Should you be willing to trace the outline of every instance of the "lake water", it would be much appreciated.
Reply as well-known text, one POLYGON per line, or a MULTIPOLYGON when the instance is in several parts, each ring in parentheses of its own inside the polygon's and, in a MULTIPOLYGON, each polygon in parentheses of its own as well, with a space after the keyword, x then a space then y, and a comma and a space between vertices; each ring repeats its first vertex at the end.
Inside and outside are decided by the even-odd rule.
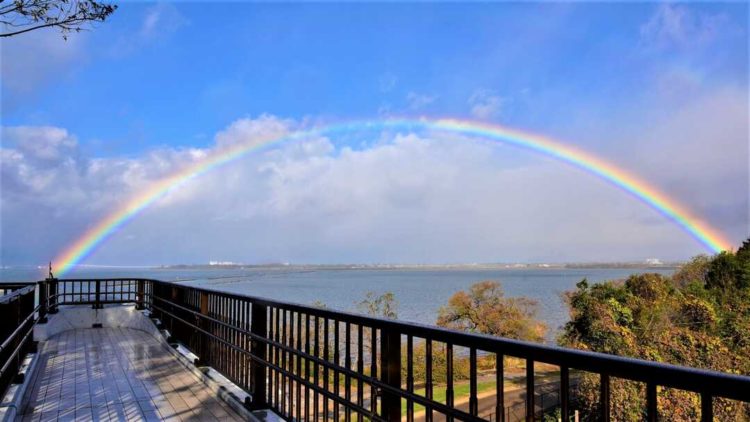
MULTIPOLYGON (((561 298, 561 293, 575 288, 575 284, 585 277, 593 283, 624 278, 635 273, 656 272, 668 275, 674 273, 672 268, 602 268, 580 269, 557 268, 483 269, 319 269, 305 270, 280 268, 276 269, 231 269, 85 268, 70 273, 66 277, 139 277, 182 282, 186 284, 206 286, 216 289, 283 301, 305 304, 321 301, 332 309, 356 311, 356 304, 370 291, 377 293, 393 292, 398 302, 399 319, 430 324, 434 324, 438 310, 454 292, 467 288, 478 281, 493 280, 501 282, 506 296, 525 296, 539 301, 539 317, 550 326, 549 340, 553 340, 557 331, 568 319, 567 310, 561 298)), ((43 272, 35 268, 0 268, 0 281, 28 281, 43 278, 43 272)))

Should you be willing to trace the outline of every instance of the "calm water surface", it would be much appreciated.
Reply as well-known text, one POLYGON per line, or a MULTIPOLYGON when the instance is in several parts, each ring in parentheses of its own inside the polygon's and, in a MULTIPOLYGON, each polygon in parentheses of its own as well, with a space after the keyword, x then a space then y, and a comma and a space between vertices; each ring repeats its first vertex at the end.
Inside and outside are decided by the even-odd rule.
MULTIPOLYGON (((357 302, 370 291, 378 293, 393 292, 399 303, 399 319, 430 324, 434 324, 438 310, 452 294, 482 280, 495 280, 501 282, 507 296, 525 296, 539 301, 539 316, 551 329, 548 337, 551 341, 558 330, 569 318, 560 294, 575 288, 575 284, 585 277, 592 283, 625 278, 633 273, 654 272, 670 275, 674 269, 635 268, 619 269, 452 269, 443 270, 397 269, 298 270, 290 269, 166 269, 144 268, 87 268, 71 272, 67 277, 140 277, 182 282, 186 284, 205 286, 215 289, 290 302, 309 304, 319 301, 334 309, 355 311, 357 302)), ((0 281, 23 281, 43 278, 43 271, 35 268, 0 268, 0 281)))

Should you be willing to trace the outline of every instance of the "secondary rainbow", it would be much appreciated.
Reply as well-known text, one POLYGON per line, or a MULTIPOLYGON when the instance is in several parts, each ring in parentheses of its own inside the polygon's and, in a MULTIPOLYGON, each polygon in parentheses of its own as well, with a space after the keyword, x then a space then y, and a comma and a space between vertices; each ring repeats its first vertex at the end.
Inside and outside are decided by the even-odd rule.
POLYGON ((285 136, 233 146, 216 152, 192 164, 157 182, 131 198, 120 207, 91 227, 81 236, 61 252, 53 263, 58 274, 63 275, 80 263, 107 239, 153 203, 192 179, 252 152, 279 144, 313 137, 353 132, 395 130, 447 132, 472 137, 478 137, 534 151, 569 164, 607 181, 640 200, 673 222, 699 242, 711 253, 730 249, 730 244, 719 231, 694 216, 684 207, 641 179, 604 160, 566 144, 539 135, 491 124, 455 119, 396 119, 348 122, 298 131, 285 136))

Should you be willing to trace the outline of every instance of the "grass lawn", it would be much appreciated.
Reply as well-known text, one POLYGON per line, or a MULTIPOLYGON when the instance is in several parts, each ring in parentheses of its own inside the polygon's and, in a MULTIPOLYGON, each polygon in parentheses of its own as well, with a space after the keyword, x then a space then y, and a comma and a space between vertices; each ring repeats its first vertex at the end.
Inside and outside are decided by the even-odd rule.
MULTIPOLYGON (((458 402, 462 398, 468 397, 470 394, 470 385, 467 381, 462 383, 454 384, 454 402, 458 402)), ((445 385, 433 386, 433 400, 438 402, 445 403, 446 399, 445 385)), ((477 393, 481 394, 482 392, 494 390, 496 385, 494 380, 488 381, 481 381, 477 383, 477 393)), ((425 388, 415 389, 414 393, 418 395, 425 396, 426 392, 425 388)), ((424 410, 423 406, 416 403, 414 405, 414 412, 416 413, 424 410)), ((505 379, 505 385, 506 389, 510 385, 515 385, 515 383, 505 379)), ((406 407, 405 404, 402 408, 402 415, 406 415, 406 407)))
MULTIPOLYGON (((468 381, 464 381, 454 384, 454 403, 458 403, 461 399, 468 398, 470 394, 470 385, 468 381)), ((437 385, 433 387, 433 400, 444 404, 446 399, 445 385, 437 385)), ((479 395, 484 392, 494 390, 496 386, 494 378, 493 380, 478 381, 477 386, 477 394, 479 395)), ((504 385, 506 390, 520 388, 525 386, 525 377, 511 380, 505 378, 504 385)), ((547 371, 542 375, 537 373, 536 383, 543 382, 550 378, 559 377, 559 370, 555 371, 547 371)), ((415 389, 414 393, 418 395, 425 396, 426 390, 423 388, 419 389, 415 389)), ((414 408, 415 413, 425 410, 423 406, 415 403, 414 408)), ((406 402, 404 399, 402 409, 402 416, 406 416, 406 402)))

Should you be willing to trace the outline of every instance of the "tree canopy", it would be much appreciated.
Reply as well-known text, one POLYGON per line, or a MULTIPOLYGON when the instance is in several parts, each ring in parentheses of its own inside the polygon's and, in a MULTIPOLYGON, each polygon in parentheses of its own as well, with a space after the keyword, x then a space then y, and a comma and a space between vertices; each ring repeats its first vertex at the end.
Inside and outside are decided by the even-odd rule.
POLYGON ((102 22, 117 9, 117 5, 90 0, 0 0, 0 20, 1 28, 0 37, 8 37, 18 35, 38 29, 49 27, 55 27, 61 30, 63 39, 67 39, 69 32, 78 32, 84 29, 89 25, 96 22, 102 22))
MULTIPOLYGON (((724 252, 712 257, 698 256, 670 277, 654 274, 633 275, 626 280, 591 285, 585 280, 579 283, 576 290, 566 295, 571 317, 559 339, 560 345, 657 361, 734 373, 750 374, 750 273, 750 243, 746 242, 736 253, 724 252)), ((611 385, 612 420, 643 420, 645 406, 645 390, 641 384, 618 380, 611 385)), ((695 394, 663 388, 660 392, 660 415, 667 420, 680 421, 697 420, 700 414, 699 400, 695 394)), ((750 406, 719 399, 715 403, 714 410, 717 420, 750 420, 750 406)), ((579 384, 579 405, 595 414, 598 404, 598 379, 594 376, 584 375, 579 384)))
POLYGON ((495 281, 483 281, 473 285, 466 291, 459 291, 450 298, 447 305, 440 308, 437 321, 437 325, 444 327, 466 331, 523 340, 542 341, 547 329, 546 325, 536 319, 538 308, 537 302, 531 299, 523 297, 505 297, 501 284, 495 281))

